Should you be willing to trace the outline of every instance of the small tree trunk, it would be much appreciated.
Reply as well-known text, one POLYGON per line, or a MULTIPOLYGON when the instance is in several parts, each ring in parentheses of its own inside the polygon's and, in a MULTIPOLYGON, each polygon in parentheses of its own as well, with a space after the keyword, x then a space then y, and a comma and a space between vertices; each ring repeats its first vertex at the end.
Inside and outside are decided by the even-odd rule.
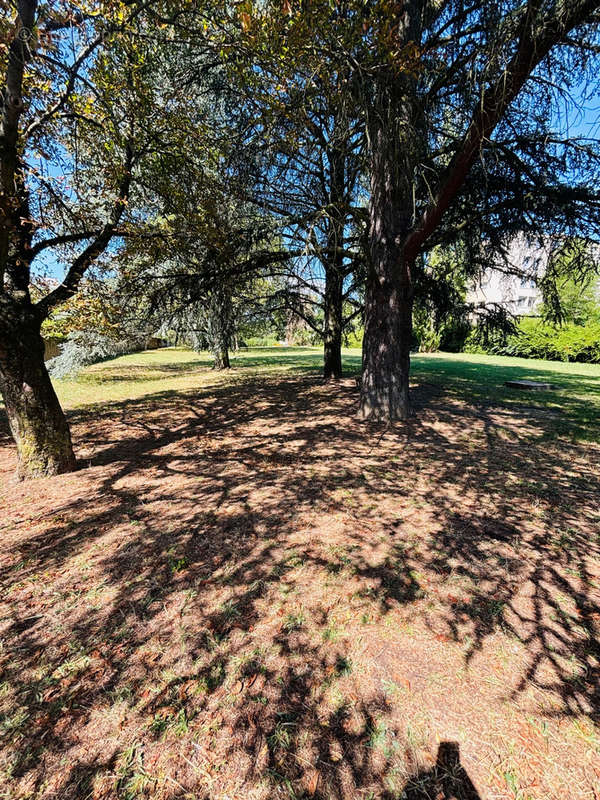
POLYGON ((341 273, 336 267, 330 267, 326 272, 324 328, 324 377, 327 380, 342 378, 342 358, 341 354, 342 338, 343 281, 341 273))
POLYGON ((327 380, 339 380, 342 376, 341 336, 342 335, 328 336, 326 331, 324 343, 324 378, 327 380))
POLYGON ((73 471, 76 464, 68 424, 52 385, 44 361, 44 344, 38 328, 33 324, 26 328, 16 329, 0 338, 0 387, 5 404, 10 428, 17 447, 19 480, 60 474, 73 471))
POLYGON ((231 341, 235 334, 232 323, 231 294, 222 288, 212 292, 209 301, 208 336, 214 359, 213 368, 217 370, 230 369, 229 351, 231 346, 231 341))
POLYGON ((325 273, 324 316, 324 379, 329 380, 336 380, 342 377, 342 361, 341 354, 343 319, 343 276, 344 258, 343 254, 345 231, 345 214, 342 208, 344 201, 346 176, 345 152, 343 147, 333 147, 327 151, 329 167, 329 195, 328 200, 330 207, 328 222, 326 258, 324 263, 325 273))

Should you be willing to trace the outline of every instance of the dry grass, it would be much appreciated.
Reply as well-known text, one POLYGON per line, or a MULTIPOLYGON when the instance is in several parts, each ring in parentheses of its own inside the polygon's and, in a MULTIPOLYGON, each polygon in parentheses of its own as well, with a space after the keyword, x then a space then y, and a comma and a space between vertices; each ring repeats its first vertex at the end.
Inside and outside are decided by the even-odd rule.
MULTIPOLYGON (((355 421, 356 389, 351 378, 327 387, 311 372, 238 370, 231 376, 217 376, 182 360, 184 375, 164 364, 162 381, 195 381, 197 389, 181 386, 69 414, 82 470, 68 476, 18 485, 12 482, 13 454, 6 436, 0 443, 1 564, 0 798, 211 798, 429 798, 598 800, 600 793, 599 663, 600 533, 598 445, 557 432, 555 419, 532 406, 465 402, 454 389, 421 383, 413 391, 419 414, 409 423, 387 431, 355 421)), ((115 366, 103 365, 116 385, 115 366)))

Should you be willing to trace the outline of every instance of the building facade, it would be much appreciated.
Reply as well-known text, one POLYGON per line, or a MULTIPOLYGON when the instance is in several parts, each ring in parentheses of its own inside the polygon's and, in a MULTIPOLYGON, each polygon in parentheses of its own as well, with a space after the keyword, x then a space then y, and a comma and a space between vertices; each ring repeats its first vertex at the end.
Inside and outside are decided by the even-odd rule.
POLYGON ((551 243, 543 246, 530 242, 523 234, 514 238, 509 248, 506 261, 499 259, 497 265, 493 265, 484 271, 480 278, 471 288, 467 295, 467 302, 477 304, 498 304, 514 315, 530 315, 536 313, 536 308, 542 299, 539 283, 545 272, 553 248, 551 243))

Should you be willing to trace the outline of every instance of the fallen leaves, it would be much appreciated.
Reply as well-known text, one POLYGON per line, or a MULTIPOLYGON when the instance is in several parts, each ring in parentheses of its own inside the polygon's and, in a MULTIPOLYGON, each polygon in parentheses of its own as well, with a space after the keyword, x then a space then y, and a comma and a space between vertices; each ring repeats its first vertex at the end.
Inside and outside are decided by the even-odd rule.
POLYGON ((314 769, 308 773, 307 782, 307 790, 310 796, 314 796, 318 790, 320 779, 320 774, 318 770, 314 769))
MULTIPOLYGON (((40 780, 40 773, 68 776, 73 761, 92 763, 90 754, 106 740, 105 762, 137 741, 153 750, 142 766, 185 782, 174 768, 191 752, 188 776, 202 796, 249 796, 258 783, 266 782, 273 798, 287 780, 298 795, 323 797, 348 776, 347 796, 383 788, 386 778, 383 747, 376 751, 368 741, 371 721, 382 725, 380 740, 401 763, 408 726, 418 742, 420 767, 433 768, 436 752, 422 752, 451 728, 464 731, 471 745, 470 762, 485 772, 491 735, 507 735, 544 777, 536 791, 547 798, 555 765, 575 788, 584 763, 593 781, 592 744, 570 734, 571 716, 561 726, 562 690, 585 700, 588 687, 555 672, 544 695, 556 718, 550 743, 517 722, 526 715, 519 697, 500 704, 500 678, 523 669, 523 659, 546 641, 536 635, 550 629, 561 632, 564 654, 579 641, 542 597, 535 622, 523 587, 535 562, 546 579, 537 586, 573 596, 560 574, 560 561, 548 562, 540 521, 532 536, 531 506, 511 490, 509 507, 499 508, 506 476, 515 466, 502 455, 486 475, 491 490, 462 482, 459 474, 452 475, 457 495, 448 514, 448 488, 430 482, 415 496, 412 471, 396 432, 373 452, 373 441, 345 415, 341 439, 327 427, 328 455, 320 448, 318 419, 312 432, 287 383, 273 409, 285 408, 283 428, 277 415, 239 424, 226 394, 196 422, 191 392, 178 404, 156 401, 156 426, 179 416, 177 434, 168 444, 169 453, 188 446, 189 459, 166 460, 164 450, 142 450, 147 407, 113 421, 115 442, 133 439, 121 461, 81 471, 65 498, 59 481, 41 482, 55 504, 82 502, 74 527, 56 523, 27 534, 27 593, 18 595, 24 570, 11 572, 15 618, 31 619, 38 591, 44 598, 43 618, 18 635, 5 615, 1 635, 14 660, 9 680, 23 689, 23 698, 6 694, 2 724, 12 724, 5 710, 22 702, 29 715, 13 733, 15 759, 42 740, 48 749, 36 765, 23 767, 24 780, 40 780), (367 458, 403 466, 390 478, 380 475, 385 492, 356 490, 367 458), (189 570, 180 570, 176 589, 155 570, 170 545, 189 556, 189 570), (59 665, 74 658, 81 646, 92 661, 72 682, 44 683, 59 665), (510 638, 487 607, 505 597, 509 587, 519 615, 510 638), (520 548, 487 536, 488 517, 501 516, 514 526, 520 548), (301 604, 307 617, 301 635, 281 636, 281 618, 301 604), (294 457, 292 469, 280 455, 298 425, 307 449, 294 457), (217 609, 232 594, 244 598, 244 615, 224 621, 217 609), (366 765, 373 770, 372 785, 349 785, 366 765), (268 738, 279 725, 289 740, 276 746, 268 738), (69 737, 69 759, 51 739, 69 737), (293 571, 281 572, 292 549, 296 555, 293 571), (345 568, 337 573, 326 568, 343 555, 345 568), (475 653, 466 674, 461 672, 468 647, 475 653), (392 540, 387 535, 400 507, 403 511, 392 540), (89 562, 89 584, 80 577, 82 560, 89 562), (199 461, 189 441, 206 443, 199 461), (350 673, 339 667, 338 657, 353 661, 350 673), (340 479, 338 451, 349 463, 340 479), (114 478, 126 467, 128 484, 114 478), (229 424, 226 434, 217 427, 224 416, 229 424), (389 614, 386 603, 403 609, 389 614), (75 587, 85 599, 68 595, 75 587)), ((426 425, 415 431, 415 459, 449 470, 463 455, 455 433, 470 437, 479 424, 464 405, 451 421, 434 420, 443 436, 443 449, 426 425)), ((569 562, 585 558, 589 597, 577 620, 588 635, 600 618, 593 594, 594 541, 577 521, 585 547, 569 539, 569 562)), ((318 412, 347 413, 349 397, 320 396, 313 386, 311 401, 318 412)), ((258 398, 244 394, 237 398, 256 414, 258 398)), ((577 498, 568 487, 569 502, 581 517, 577 498)), ((535 467, 549 472, 544 453, 535 467)), ((562 509, 552 507, 551 526, 562 509)))

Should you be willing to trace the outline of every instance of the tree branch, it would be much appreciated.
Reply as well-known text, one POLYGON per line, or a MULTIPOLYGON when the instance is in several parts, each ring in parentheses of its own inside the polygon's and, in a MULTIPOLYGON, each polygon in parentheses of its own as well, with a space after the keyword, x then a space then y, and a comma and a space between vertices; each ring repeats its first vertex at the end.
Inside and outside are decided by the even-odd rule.
POLYGON ((484 91, 480 106, 475 112, 463 140, 443 176, 437 193, 404 243, 404 256, 407 261, 413 261, 419 253, 424 243, 440 223, 444 214, 460 190, 485 140, 490 137, 508 107, 519 93, 535 68, 540 64, 554 46, 560 43, 574 27, 582 23, 600 7, 598 0, 557 0, 552 12, 547 15, 541 25, 536 21, 536 13, 540 4, 539 0, 529 0, 518 29, 518 44, 516 52, 505 70, 493 86, 484 91))
POLYGON ((35 306, 42 319, 46 317, 52 308, 66 301, 75 293, 84 274, 93 261, 105 250, 111 239, 116 233, 118 224, 127 205, 132 178, 132 171, 134 163, 134 152, 129 142, 126 147, 126 154, 123 175, 113 209, 109 219, 101 230, 93 240, 72 263, 63 282, 45 297, 40 300, 35 306))

